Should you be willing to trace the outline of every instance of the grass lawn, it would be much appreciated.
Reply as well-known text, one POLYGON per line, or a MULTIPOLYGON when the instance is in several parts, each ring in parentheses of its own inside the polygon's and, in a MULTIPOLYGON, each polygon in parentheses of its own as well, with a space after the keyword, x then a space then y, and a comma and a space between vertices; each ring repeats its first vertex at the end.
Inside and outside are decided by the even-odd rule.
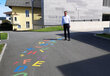
POLYGON ((2 50, 4 46, 4 44, 0 44, 0 55, 2 51, 2 50))
POLYGON ((107 38, 110 38, 110 35, 108 34, 97 34, 95 35, 99 36, 107 38))
POLYGON ((6 40, 8 35, 7 33, 0 33, 0 39, 2 40, 6 40))
POLYGON ((56 26, 54 27, 48 27, 37 30, 32 30, 30 31, 39 32, 46 32, 59 31, 63 31, 63 28, 60 26, 56 26))

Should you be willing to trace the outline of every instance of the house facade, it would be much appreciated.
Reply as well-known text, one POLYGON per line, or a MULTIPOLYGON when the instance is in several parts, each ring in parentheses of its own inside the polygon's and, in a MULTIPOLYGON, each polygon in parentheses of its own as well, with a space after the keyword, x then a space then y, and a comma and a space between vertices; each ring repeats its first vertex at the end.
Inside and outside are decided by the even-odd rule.
POLYGON ((7 0, 6 5, 7 6, 9 6, 12 10, 12 16, 11 14, 12 20, 11 21, 13 25, 13 30, 32 30, 34 25, 38 25, 40 24, 36 24, 41 20, 42 16, 41 18, 41 4, 40 0, 37 0, 33 2, 30 0, 7 0), (36 5, 35 7, 34 5, 35 3, 36 5), (33 4, 33 7, 32 5, 33 4))

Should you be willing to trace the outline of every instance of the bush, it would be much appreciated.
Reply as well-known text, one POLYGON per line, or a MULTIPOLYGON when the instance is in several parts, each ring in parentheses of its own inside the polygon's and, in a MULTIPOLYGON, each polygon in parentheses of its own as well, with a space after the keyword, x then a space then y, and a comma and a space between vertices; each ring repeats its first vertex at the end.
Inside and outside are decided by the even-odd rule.
POLYGON ((0 30, 3 31, 13 30, 12 29, 12 24, 8 23, 2 23, 0 26, 0 30))

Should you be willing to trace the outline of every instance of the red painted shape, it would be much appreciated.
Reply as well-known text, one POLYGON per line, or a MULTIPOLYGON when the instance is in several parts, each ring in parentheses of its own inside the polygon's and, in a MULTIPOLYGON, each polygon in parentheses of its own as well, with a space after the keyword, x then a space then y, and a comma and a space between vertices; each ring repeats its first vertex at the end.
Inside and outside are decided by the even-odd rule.
POLYGON ((48 40, 43 40, 46 41, 50 41, 48 40))
POLYGON ((30 51, 27 55, 31 54, 32 52, 33 55, 37 53, 37 51, 33 52, 34 51, 30 51))
POLYGON ((20 62, 16 61, 16 62, 12 64, 14 65, 18 63, 20 62))

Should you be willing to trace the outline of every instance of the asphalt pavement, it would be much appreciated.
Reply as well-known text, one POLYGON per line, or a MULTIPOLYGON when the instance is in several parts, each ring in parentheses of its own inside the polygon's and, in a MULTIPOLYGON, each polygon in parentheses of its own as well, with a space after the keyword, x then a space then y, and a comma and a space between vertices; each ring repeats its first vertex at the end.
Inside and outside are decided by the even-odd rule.
POLYGON ((9 37, 10 37, 8 41, 6 41, 7 43, 7 47, 3 56, 2 60, 0 64, 0 76, 110 76, 110 40, 103 39, 101 38, 95 37, 93 33, 77 32, 71 33, 71 41, 64 41, 63 38, 63 32, 9 32, 9 37))

